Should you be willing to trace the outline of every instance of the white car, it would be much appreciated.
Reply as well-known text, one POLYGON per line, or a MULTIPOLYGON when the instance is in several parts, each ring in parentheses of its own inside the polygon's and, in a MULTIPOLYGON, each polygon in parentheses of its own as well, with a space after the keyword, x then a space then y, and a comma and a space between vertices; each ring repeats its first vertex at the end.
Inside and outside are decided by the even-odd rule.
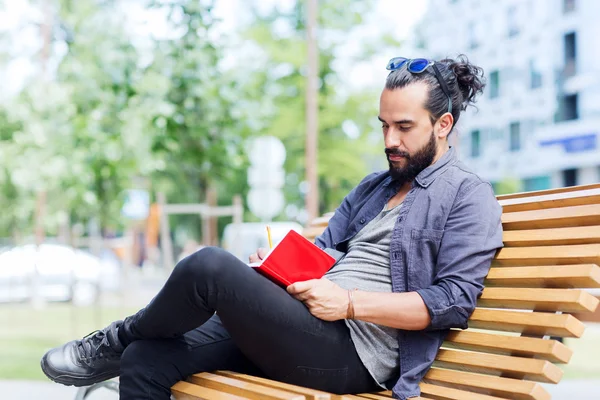
POLYGON ((99 258, 87 252, 67 246, 55 244, 43 244, 39 246, 33 245, 17 246, 0 253, 0 302, 13 302, 30 300, 35 294, 46 301, 71 301, 79 305, 88 305, 93 303, 100 290, 116 290, 119 285, 119 263, 113 259, 99 258))

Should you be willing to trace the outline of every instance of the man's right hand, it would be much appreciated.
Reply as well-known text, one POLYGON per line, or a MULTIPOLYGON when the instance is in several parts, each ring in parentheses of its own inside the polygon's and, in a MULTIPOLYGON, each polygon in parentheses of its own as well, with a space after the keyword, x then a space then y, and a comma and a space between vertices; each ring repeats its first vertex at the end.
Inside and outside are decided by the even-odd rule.
POLYGON ((266 256, 268 254, 269 250, 264 248, 258 248, 256 253, 250 255, 249 258, 249 262, 252 263, 259 262, 263 260, 266 256))

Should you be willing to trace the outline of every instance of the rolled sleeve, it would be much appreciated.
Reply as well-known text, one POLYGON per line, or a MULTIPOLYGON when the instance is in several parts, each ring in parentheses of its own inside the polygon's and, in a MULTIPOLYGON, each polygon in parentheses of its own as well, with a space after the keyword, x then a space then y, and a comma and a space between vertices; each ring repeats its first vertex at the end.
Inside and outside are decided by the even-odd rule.
POLYGON ((502 244, 501 208, 497 201, 489 184, 481 182, 457 197, 447 220, 440 246, 436 266, 436 274, 433 285, 416 291, 422 298, 428 310, 431 320, 428 330, 437 330, 453 328, 466 329, 468 319, 474 311, 477 300, 483 289, 483 282, 489 270, 493 258, 502 244))

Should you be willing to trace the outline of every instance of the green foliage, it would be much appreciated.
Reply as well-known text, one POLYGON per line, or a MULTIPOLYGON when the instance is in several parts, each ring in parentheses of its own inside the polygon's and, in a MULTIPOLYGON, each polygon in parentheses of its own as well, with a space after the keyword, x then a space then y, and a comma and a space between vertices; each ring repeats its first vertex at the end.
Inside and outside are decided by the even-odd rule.
MULTIPOLYGON (((203 202, 208 186, 216 187, 220 204, 230 204, 233 194, 247 195, 246 171, 248 161, 245 149, 248 138, 267 134, 281 138, 287 148, 285 196, 288 203, 304 207, 301 189, 304 173, 306 56, 304 3, 300 1, 288 12, 275 9, 266 16, 254 11, 249 25, 240 33, 224 33, 220 28, 210 0, 147 1, 148 7, 168 16, 168 32, 165 36, 148 38, 141 44, 133 35, 119 1, 55 0, 53 42, 66 50, 62 56, 53 56, 59 64, 52 79, 33 78, 19 94, 0 107, 0 200, 7 211, 0 218, 0 236, 8 236, 17 231, 32 233, 37 194, 45 191, 47 200, 46 231, 55 234, 62 223, 97 220, 102 228, 125 226, 120 212, 125 190, 140 185, 153 192, 165 191, 169 202, 203 202)), ((333 210, 349 190, 369 171, 373 157, 380 152, 374 139, 377 93, 339 92, 347 83, 334 69, 337 45, 345 40, 346 33, 361 22, 374 2, 326 0, 320 2, 319 139, 318 169, 322 212, 333 210)), ((199 227, 199 218, 175 218, 174 225, 193 231, 199 227)), ((0 60, 11 58, 3 54, 0 60)))

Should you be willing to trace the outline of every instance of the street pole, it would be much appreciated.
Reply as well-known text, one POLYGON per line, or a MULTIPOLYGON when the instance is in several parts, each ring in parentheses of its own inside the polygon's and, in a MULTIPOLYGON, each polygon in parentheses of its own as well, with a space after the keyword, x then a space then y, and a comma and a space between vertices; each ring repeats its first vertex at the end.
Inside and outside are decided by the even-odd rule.
POLYGON ((307 21, 306 25, 307 39, 307 75, 306 98, 306 145, 305 156, 306 180, 308 184, 308 190, 305 201, 305 206, 309 222, 318 216, 318 203, 319 199, 318 186, 317 163, 318 111, 318 60, 317 27, 318 0, 307 0, 307 21))
MULTIPOLYGON (((52 11, 48 0, 43 3, 43 20, 40 26, 40 32, 42 39, 42 49, 40 57, 40 74, 44 85, 48 81, 48 70, 47 66, 50 55, 52 34, 52 11)), ((43 189, 38 189, 36 196, 35 223, 35 241, 37 253, 40 251, 40 247, 45 240, 45 229, 44 222, 46 214, 47 192, 43 189)), ((41 279, 37 263, 36 261, 31 288, 32 293, 31 300, 32 306, 39 309, 45 306, 45 300, 41 292, 41 279)))

